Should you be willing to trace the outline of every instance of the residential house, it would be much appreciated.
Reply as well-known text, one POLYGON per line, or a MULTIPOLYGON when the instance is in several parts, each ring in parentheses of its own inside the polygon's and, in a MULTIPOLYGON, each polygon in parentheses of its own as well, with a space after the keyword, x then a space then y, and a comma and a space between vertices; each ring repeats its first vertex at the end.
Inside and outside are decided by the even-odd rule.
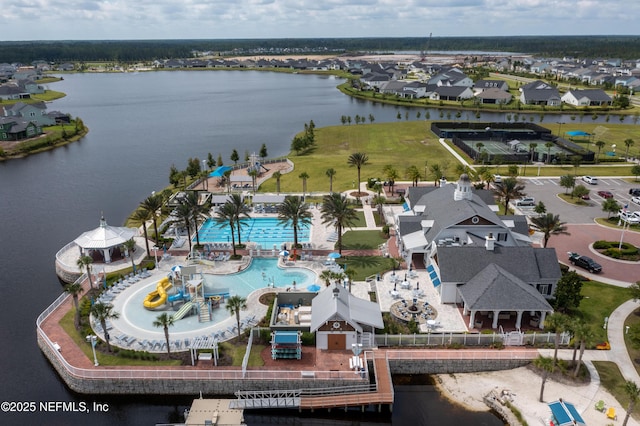
POLYGON ((40 102, 31 104, 26 104, 22 102, 18 102, 12 105, 8 105, 4 107, 4 116, 9 117, 19 117, 27 121, 36 123, 39 126, 49 126, 55 124, 55 120, 47 115, 46 105, 44 102, 40 102))
POLYGON ((613 99, 601 89, 593 89, 579 90, 575 90, 570 90, 563 95, 561 99, 565 103, 576 106, 598 106, 611 105, 613 99))
POLYGON ((442 71, 429 79, 427 82, 429 84, 435 84, 439 86, 452 86, 473 87, 473 80, 464 73, 464 72, 457 68, 449 68, 448 70, 442 71))
POLYGON ((561 99, 557 88, 540 80, 535 81, 527 84, 520 87, 520 101, 524 104, 538 105, 557 106, 561 105, 561 99))
POLYGON ((502 90, 498 88, 489 88, 491 89, 486 89, 475 95, 481 104, 508 104, 512 99, 512 95, 507 91, 502 90))
POLYGON ((42 128, 33 122, 27 121, 23 119, 14 117, 0 117, 0 140, 5 141, 18 141, 30 138, 42 134, 42 128))
POLYGON ((552 298, 561 274, 555 250, 546 248, 534 248, 528 233, 528 225, 525 217, 516 215, 497 216, 491 191, 474 190, 468 175, 462 174, 456 185, 444 184, 437 188, 425 187, 409 187, 405 199, 409 210, 395 217, 396 239, 406 263, 425 266, 440 296, 440 303, 462 304, 470 328, 477 327, 478 318, 490 320, 492 328, 497 328, 499 319, 506 316, 514 318, 519 329, 523 319, 538 320, 538 326, 542 329, 545 315, 553 311, 547 300, 552 298))
POLYGON ((30 98, 30 94, 24 90, 13 84, 4 84, 0 86, 0 100, 12 100, 25 99, 30 98))
POLYGON ((432 92, 429 97, 434 100, 460 101, 465 99, 469 99, 473 97, 473 92, 470 87, 462 86, 438 86, 432 92))
POLYGON ((503 80, 486 80, 482 79, 484 80, 479 80, 474 83, 474 91, 476 94, 488 89, 498 89, 504 91, 509 91, 509 86, 507 82, 503 80))

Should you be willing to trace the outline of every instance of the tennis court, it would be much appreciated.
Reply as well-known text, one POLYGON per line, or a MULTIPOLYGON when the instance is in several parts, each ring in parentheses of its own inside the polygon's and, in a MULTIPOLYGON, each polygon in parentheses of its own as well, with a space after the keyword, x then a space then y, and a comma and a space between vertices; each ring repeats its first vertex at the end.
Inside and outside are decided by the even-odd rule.
POLYGON ((486 151, 490 157, 497 155, 505 156, 528 153, 535 151, 534 160, 538 159, 542 160, 542 157, 548 154, 554 157, 561 153, 568 155, 573 155, 570 151, 563 148, 552 142, 552 146, 548 147, 545 145, 550 142, 542 139, 531 139, 525 140, 515 139, 505 142, 487 139, 473 140, 468 140, 462 139, 463 143, 475 151, 486 151))

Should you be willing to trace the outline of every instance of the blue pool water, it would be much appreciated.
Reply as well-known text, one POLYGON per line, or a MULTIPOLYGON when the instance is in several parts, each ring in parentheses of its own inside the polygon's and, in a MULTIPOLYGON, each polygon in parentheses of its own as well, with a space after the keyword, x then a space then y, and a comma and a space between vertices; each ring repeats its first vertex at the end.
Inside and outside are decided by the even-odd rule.
MULTIPOLYGON (((241 228, 241 237, 243 243, 250 242, 254 242, 261 245, 262 249, 271 249, 275 245, 278 250, 283 243, 289 243, 293 241, 293 230, 291 226, 284 226, 279 222, 277 218, 261 218, 249 218, 243 221, 246 225, 241 228)), ((232 242, 229 226, 226 225, 222 227, 213 219, 207 219, 200 228, 199 233, 200 244, 228 242, 232 242)), ((308 242, 310 238, 310 228, 301 227, 298 231, 298 242, 308 242)), ((195 235, 193 239, 195 242, 195 235)))
MULTIPOLYGON (((250 293, 257 289, 266 287, 273 282, 275 287, 290 288, 295 280, 297 289, 304 290, 316 281, 316 275, 313 271, 303 268, 278 268, 277 260, 254 258, 250 266, 242 272, 226 275, 203 274, 205 295, 223 294, 227 296, 239 295, 246 298, 250 293)), ((162 329, 154 328, 153 323, 160 314, 164 312, 172 314, 182 305, 179 301, 173 308, 169 303, 155 310, 148 310, 143 307, 143 301, 148 293, 155 290, 157 281, 162 277, 158 276, 156 280, 139 288, 125 301, 121 311, 121 319, 115 320, 114 324, 120 321, 126 321, 136 328, 151 332, 156 332, 162 338, 162 329)), ((175 322, 171 329, 171 333, 187 332, 206 328, 228 318, 230 314, 223 306, 218 309, 214 309, 211 322, 200 323, 195 315, 189 316, 175 322)), ((173 295, 177 289, 171 289, 168 295, 173 295)))

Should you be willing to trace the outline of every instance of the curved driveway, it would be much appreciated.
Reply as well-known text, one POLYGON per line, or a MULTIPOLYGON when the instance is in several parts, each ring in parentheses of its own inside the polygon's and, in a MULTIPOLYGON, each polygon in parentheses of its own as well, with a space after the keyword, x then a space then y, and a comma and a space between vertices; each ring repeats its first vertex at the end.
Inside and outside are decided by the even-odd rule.
MULTIPOLYGON (((595 240, 621 241, 621 230, 606 227, 595 224, 568 224, 567 229, 570 235, 552 235, 547 245, 556 249, 559 261, 569 265, 567 252, 571 251, 591 257, 603 266, 603 272, 597 275, 591 274, 581 268, 576 269, 580 274, 596 280, 601 276, 610 280, 619 281, 618 285, 627 287, 630 283, 640 280, 640 264, 636 262, 615 261, 592 250, 590 246, 595 240)), ((640 233, 627 230, 624 234, 624 241, 640 247, 640 233)))

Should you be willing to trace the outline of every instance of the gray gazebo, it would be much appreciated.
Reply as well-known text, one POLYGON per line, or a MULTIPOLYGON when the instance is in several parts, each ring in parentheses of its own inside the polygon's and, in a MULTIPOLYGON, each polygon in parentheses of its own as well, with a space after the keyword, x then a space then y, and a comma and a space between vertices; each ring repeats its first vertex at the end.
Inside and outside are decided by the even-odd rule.
POLYGON ((463 302, 464 314, 470 316, 469 325, 470 329, 475 326, 477 318, 476 313, 488 313, 492 321, 491 328, 497 328, 499 319, 504 316, 508 318, 514 311, 516 315, 516 328, 520 329, 523 313, 528 312, 540 313, 534 317, 538 319, 537 326, 542 330, 546 315, 552 313, 553 309, 544 297, 538 290, 521 279, 495 264, 489 264, 473 278, 458 287, 459 294, 463 302))
POLYGON ((81 256, 89 256, 99 262, 110 263, 114 257, 114 253, 119 254, 122 246, 124 242, 136 236, 139 231, 135 228, 107 226, 106 219, 102 217, 98 228, 83 233, 73 241, 79 247, 81 256))

